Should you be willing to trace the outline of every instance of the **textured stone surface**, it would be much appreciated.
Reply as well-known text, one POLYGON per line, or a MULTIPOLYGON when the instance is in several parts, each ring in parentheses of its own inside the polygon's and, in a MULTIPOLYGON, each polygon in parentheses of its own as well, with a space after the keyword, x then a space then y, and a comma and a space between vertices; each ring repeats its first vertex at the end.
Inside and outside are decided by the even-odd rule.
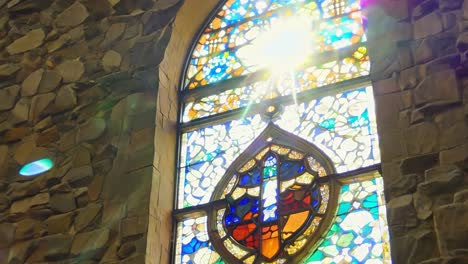
POLYGON ((107 52, 106 53, 103 58, 102 61, 103 66, 106 71, 110 72, 119 68, 122 59, 120 54, 112 50, 111 50, 107 52))
MULTIPOLYGON (((154 146, 154 134, 159 68, 173 25, 177 0, 163 1, 53 0, 0 0, 0 118, 0 263, 93 263, 145 263, 149 208, 150 184, 154 146), (16 172, 26 163, 45 157, 51 158, 55 164, 52 170, 36 177, 22 177, 16 172), (121 101, 123 106, 121 115, 112 117, 113 107, 121 101), (147 170, 128 173, 147 165, 147 170), (132 218, 140 227, 131 227, 132 218), (119 186, 115 191, 105 186, 119 186)), ((165 247, 156 246, 157 251, 168 250, 170 238, 166 234, 165 247)), ((150 258, 167 262, 165 257, 150 258)), ((173 112, 177 107, 172 103, 173 112)))
POLYGON ((94 221, 96 220, 98 215, 101 211, 102 210, 102 206, 97 204, 91 204, 86 207, 80 210, 75 219, 74 226, 75 226, 75 230, 79 232, 86 228, 89 225, 94 221))
POLYGON ((85 257, 86 256, 90 256, 93 258, 98 258, 102 255, 105 248, 108 242, 110 237, 110 233, 109 229, 103 228, 105 229, 98 229, 94 231, 85 233, 80 233, 76 235, 73 241, 71 252, 72 255, 85 257))
POLYGON ((75 2, 75 3, 58 15, 56 22, 58 27, 69 27, 76 26, 82 23, 89 15, 88 11, 85 6, 78 2, 75 2))
POLYGON ((77 138, 78 142, 95 140, 103 135, 106 129, 106 121, 101 118, 93 118, 88 121, 82 125, 80 127, 78 131, 77 138))
POLYGON ((0 67, 0 77, 9 77, 15 73, 20 70, 21 67, 17 64, 9 63, 7 64, 1 64, 0 67))
POLYGON ((434 213, 434 221, 437 233, 439 244, 439 248, 442 254, 447 254, 450 250, 461 249, 466 248, 466 237, 468 237, 468 226, 466 225, 466 221, 468 218, 468 204, 457 203, 455 204, 447 205, 436 209, 434 213))
POLYGON ((36 94, 38 90, 44 71, 40 69, 32 73, 23 81, 21 91, 21 95, 24 96, 31 96, 36 94))
POLYGON ((70 61, 66 61, 58 65, 57 69, 60 73, 62 77, 64 82, 68 83, 69 82, 75 82, 79 80, 82 76, 84 74, 85 68, 83 63, 77 60, 74 60, 70 61))
POLYGON ((31 50, 32 49, 36 48, 42 45, 45 37, 45 33, 44 33, 43 29, 39 28, 40 29, 35 29, 28 32, 27 34, 20 38, 16 40, 6 48, 9 54, 13 55, 16 54, 31 50))
POLYGON ((13 85, 5 88, 0 89, 0 98, 2 98, 2 100, 0 100, 0 111, 8 110, 14 107, 16 100, 16 98, 20 89, 21 88, 17 85, 13 85))

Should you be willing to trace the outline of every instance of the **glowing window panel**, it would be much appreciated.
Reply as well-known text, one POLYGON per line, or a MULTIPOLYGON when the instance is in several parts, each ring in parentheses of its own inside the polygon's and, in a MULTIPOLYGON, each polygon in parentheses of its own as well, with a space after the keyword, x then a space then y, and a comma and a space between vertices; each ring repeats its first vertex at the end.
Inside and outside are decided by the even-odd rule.
POLYGON ((229 26, 244 20, 259 16, 264 16, 273 11, 283 7, 291 7, 291 5, 304 4, 305 8, 307 8, 309 13, 313 13, 317 18, 327 18, 347 13, 358 10, 360 10, 359 0, 317 0, 313 1, 309 0, 264 0, 260 1, 256 0, 230 0, 225 3, 220 11, 216 15, 205 30, 207 32, 218 30, 229 26))
POLYGON ((20 170, 19 173, 20 175, 29 177, 38 175, 45 172, 49 171, 53 167, 53 163, 51 159, 45 158, 44 158, 24 165, 20 170))
POLYGON ((354 51, 353 55, 337 61, 328 62, 321 65, 308 67, 293 74, 281 74, 264 81, 256 82, 250 85, 240 88, 231 89, 221 93, 203 97, 192 102, 188 102, 184 109, 183 122, 188 122, 200 118, 218 114, 255 104, 268 99, 289 95, 328 85, 339 83, 351 79, 368 75, 370 70, 370 63, 367 54, 367 48, 360 47, 354 51))
MULTIPOLYGON (((295 104, 284 107, 284 111, 275 122, 281 128, 314 144, 330 157, 339 173, 373 165, 380 162, 380 154, 378 142, 372 87, 365 87, 326 97, 315 99, 307 103, 295 104)), ((267 122, 258 115, 250 117, 200 129, 186 133, 182 136, 181 161, 179 171, 180 182, 179 187, 179 208, 188 207, 207 203, 216 185, 228 167, 263 130, 267 126, 267 122)))
POLYGON ((349 91, 333 96, 328 96, 305 103, 297 105, 291 105, 286 107, 280 119, 275 123, 285 130, 305 139, 318 147, 328 155, 335 165, 337 172, 343 172, 373 165, 380 162, 380 154, 378 142, 373 94, 372 87, 358 89, 349 91))
POLYGON ((383 181, 380 176, 374 179, 343 185, 339 199, 338 212, 329 231, 325 233, 317 249, 305 262, 309 264, 334 263, 367 263, 386 264, 391 263, 388 227, 385 204, 383 196, 383 181))
MULTIPOLYGON (((268 60, 278 55, 278 51, 283 47, 291 46, 286 53, 296 49, 301 60, 307 55, 326 51, 330 51, 342 48, 365 41, 364 28, 362 22, 363 18, 361 12, 354 12, 345 16, 323 21, 316 27, 312 22, 316 16, 312 15, 286 19, 278 14, 273 14, 270 18, 247 21, 243 24, 212 33, 206 33, 202 35, 195 49, 187 71, 187 83, 189 89, 210 84, 251 73, 271 64, 268 60), (273 36, 267 37, 270 30, 273 36), (295 29, 297 33, 292 32, 291 28, 295 29), (270 43, 277 43, 278 47, 270 43), (268 38, 264 41, 262 37, 268 38), (280 42, 289 42, 284 44, 280 42), (305 46, 296 46, 300 44, 305 46)), ((291 55, 287 54, 283 56, 291 62, 291 55)))
MULTIPOLYGON (((365 41, 364 28, 362 22, 363 18, 361 12, 354 12, 345 16, 319 22, 317 30, 312 28, 312 23, 316 20, 316 16, 310 14, 302 16, 299 23, 306 27, 309 26, 310 30, 307 32, 314 41, 312 47, 309 47, 311 52, 320 52, 333 50, 343 48, 360 42, 365 41)), ((208 57, 212 57, 216 54, 223 52, 229 49, 238 49, 242 50, 244 46, 248 45, 263 33, 271 29, 272 25, 278 23, 282 18, 281 13, 275 13, 267 18, 263 18, 251 20, 239 25, 227 28, 219 31, 202 34, 193 52, 193 58, 208 57)))

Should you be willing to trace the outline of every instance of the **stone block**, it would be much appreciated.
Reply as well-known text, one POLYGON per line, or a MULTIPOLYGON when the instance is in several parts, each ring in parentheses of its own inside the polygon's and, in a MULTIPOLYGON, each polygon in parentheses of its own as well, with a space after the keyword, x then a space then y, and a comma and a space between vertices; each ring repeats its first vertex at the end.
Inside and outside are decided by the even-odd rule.
POLYGON ((41 227, 39 221, 27 218, 18 222, 15 234, 15 240, 24 240, 32 238, 36 235, 41 233, 40 232, 41 227))
POLYGON ((38 28, 40 29, 35 29, 28 32, 27 34, 11 43, 6 49, 9 54, 12 55, 18 54, 27 51, 34 49, 42 45, 45 37, 45 34, 42 28, 38 28))
POLYGON ((15 234, 15 230, 16 228, 14 224, 10 223, 1 223, 0 226, 0 248, 4 248, 8 247, 14 242, 15 234))
POLYGON ((84 65, 81 61, 77 60, 68 60, 57 66, 58 73, 59 72, 60 73, 65 83, 75 82, 81 79, 85 71, 85 69, 84 65))
POLYGON ((419 230, 412 234, 414 246, 406 263, 418 263, 425 260, 433 258, 438 256, 438 248, 437 244, 436 235, 432 230, 419 230))
POLYGON ((2 100, 0 100, 0 111, 9 110, 15 106, 16 99, 20 89, 20 85, 15 85, 0 89, 0 98, 2 98, 2 100))
POLYGON ((402 108, 400 97, 400 93, 392 93, 384 95, 375 97, 376 111, 377 118, 378 122, 378 126, 384 128, 394 127, 398 122, 399 112, 402 108))
POLYGON ((460 97, 458 81, 454 70, 445 70, 443 71, 437 72, 425 78, 415 90, 414 93, 414 99, 417 106, 426 104, 437 103, 438 107, 441 104, 451 104, 457 102, 461 99, 460 97))
POLYGON ((73 193, 56 193, 51 196, 50 203, 50 208, 54 210, 59 212, 64 213, 72 211, 76 208, 76 204, 75 199, 73 193))
POLYGON ((86 166, 76 167, 78 168, 73 168, 66 173, 64 177, 65 180, 69 182, 69 184, 73 187, 78 187, 86 185, 90 183, 94 175, 93 171, 91 166, 87 165, 86 166))
POLYGON ((410 155, 418 155, 431 153, 436 151, 439 149, 440 133, 436 125, 432 123, 428 122, 416 124, 407 129, 404 133, 405 138, 405 142, 407 150, 410 155))
POLYGON ((444 165, 451 164, 455 164, 463 169, 464 169, 468 168, 468 163, 467 165, 468 157, 468 143, 461 145, 451 149, 442 151, 440 153, 440 163, 444 165))
POLYGON ((468 225, 466 224, 468 221, 468 204, 460 203, 453 204, 442 206, 438 208, 434 211, 434 222, 438 240, 440 251, 442 255, 448 255, 450 251, 457 249, 467 249, 466 239, 468 236, 468 225))
POLYGON ((400 227, 404 228, 408 228, 416 226, 417 222, 416 217, 416 213, 413 204, 413 196, 410 194, 404 195, 393 199, 389 201, 387 205, 388 219, 389 226, 392 227, 392 226, 396 228, 400 227))
POLYGON ((374 92, 377 95, 382 95, 390 93, 399 92, 400 88, 398 83, 398 79, 394 76, 394 77, 386 79, 373 82, 373 86, 374 92))
POLYGON ((423 220, 427 220, 432 214, 433 201, 427 196, 426 195, 419 192, 413 194, 414 205, 417 215, 418 219, 423 220))
POLYGON ((98 215, 101 213, 102 209, 102 205, 98 204, 90 204, 84 208, 80 209, 78 213, 74 223, 75 229, 78 232, 80 232, 94 222, 98 221, 98 215))
POLYGON ((89 15, 88 11, 84 5, 79 2, 75 2, 75 3, 65 10, 60 14, 57 16, 56 23, 58 27, 73 27, 78 25, 82 23, 89 15))
POLYGON ((428 36, 437 34, 443 31, 443 25, 441 17, 437 12, 433 12, 421 18, 417 19, 414 23, 414 35, 415 39, 420 39, 428 36))
POLYGON ((38 91, 39 85, 41 81, 44 72, 43 68, 38 70, 32 73, 24 80, 22 84, 21 95, 24 96, 30 96, 35 95, 38 91))
POLYGON ((42 116, 46 114, 46 110, 52 103, 56 97, 57 96, 53 93, 45 93, 47 94, 43 94, 37 95, 32 98, 30 111, 29 112, 29 119, 31 120, 35 120, 42 116))
POLYGON ((59 260, 64 257, 68 256, 72 244, 73 236, 69 235, 59 234, 55 234, 57 235, 53 235, 41 238, 37 243, 37 247, 30 257, 28 258, 28 262, 32 262, 36 263, 42 261, 47 262, 55 260, 59 260))
POLYGON ((73 241, 71 249, 71 253, 73 256, 88 257, 95 259, 99 259, 102 255, 107 246, 108 242, 110 238, 110 232, 108 228, 98 229, 90 232, 84 233, 80 233, 76 235, 73 241))
POLYGON ((437 168, 438 172, 430 173, 434 176, 428 177, 426 173, 426 182, 422 183, 418 186, 418 192, 427 195, 431 195, 440 193, 445 192, 449 192, 452 190, 457 188, 463 181, 463 172, 457 168, 453 169, 448 167, 446 170, 442 169, 438 169, 437 168))
POLYGON ((36 241, 32 240, 24 242, 15 244, 10 248, 9 253, 8 260, 8 264, 16 264, 27 263, 26 260, 36 247, 37 245, 36 241))
POLYGON ((126 238, 129 237, 146 233, 148 228, 148 221, 147 217, 130 217, 132 218, 127 218, 122 220, 120 226, 120 234, 122 238, 126 238))
POLYGON ((61 233, 64 234, 69 232, 72 222, 73 224, 73 219, 75 215, 75 213, 71 212, 72 213, 67 213, 58 215, 54 215, 48 218, 45 222, 48 234, 52 235, 53 234, 57 234, 61 233))
POLYGON ((20 213, 24 213, 28 211, 31 207, 41 205, 48 204, 50 199, 49 193, 40 193, 32 197, 31 197, 20 200, 13 202, 10 209, 10 213, 13 214, 20 213))
POLYGON ((12 183, 9 185, 7 193, 6 193, 10 200, 14 201, 28 196, 32 196, 40 192, 41 188, 43 188, 44 187, 41 181, 37 180, 32 180, 34 181, 24 182, 18 182, 12 183))
POLYGON ((107 125, 105 120, 101 118, 92 118, 82 125, 79 128, 77 135, 77 142, 91 141, 97 139, 103 135, 105 133, 107 125))

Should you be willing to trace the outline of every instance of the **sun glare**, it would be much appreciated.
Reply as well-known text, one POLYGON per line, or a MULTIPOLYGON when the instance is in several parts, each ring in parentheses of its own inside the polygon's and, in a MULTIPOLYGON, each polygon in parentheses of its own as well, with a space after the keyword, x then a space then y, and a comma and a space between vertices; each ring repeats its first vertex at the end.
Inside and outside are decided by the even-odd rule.
POLYGON ((265 68, 274 73, 282 73, 289 72, 302 64, 310 53, 313 47, 310 23, 305 17, 284 17, 273 21, 270 27, 267 31, 260 33, 258 37, 249 45, 239 50, 239 56, 250 65, 255 65, 261 68, 265 68))

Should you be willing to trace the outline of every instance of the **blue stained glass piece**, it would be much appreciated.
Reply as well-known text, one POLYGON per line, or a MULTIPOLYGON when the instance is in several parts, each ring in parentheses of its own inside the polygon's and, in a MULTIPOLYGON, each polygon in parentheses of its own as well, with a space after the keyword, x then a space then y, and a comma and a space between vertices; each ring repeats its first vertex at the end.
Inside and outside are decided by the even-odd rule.
POLYGON ((23 176, 34 176, 48 171, 53 168, 53 163, 51 159, 45 158, 43 159, 37 160, 33 162, 26 164, 20 169, 19 174, 23 176))
POLYGON ((258 206, 252 206, 251 211, 253 213, 258 213, 258 208, 259 210, 258 206))
POLYGON ((336 125, 336 119, 334 118, 330 118, 332 119, 329 119, 322 121, 319 125, 324 128, 328 130, 334 130, 336 125))
POLYGON ((227 225, 231 225, 233 222, 233 216, 232 214, 228 214, 227 216, 226 214, 225 220, 225 224, 227 225))
POLYGON ((277 160, 276 162, 276 158, 272 155, 270 154, 265 161, 265 162, 264 166, 267 167, 276 166, 277 160))
POLYGON ((261 177, 260 170, 257 168, 247 174, 242 175, 240 181, 239 186, 246 187, 251 187, 256 186, 260 184, 261 177))
POLYGON ((238 204, 240 205, 244 205, 248 204, 248 203, 250 199, 246 198, 245 198, 238 204))
POLYGON ((319 203, 317 202, 319 201, 314 199, 313 202, 313 207, 316 207, 319 203))
POLYGON ((305 167, 302 162, 297 162, 289 161, 284 163, 283 162, 280 166, 279 171, 280 178, 281 180, 285 180, 290 179, 301 173, 305 171, 305 167))
POLYGON ((244 175, 241 177, 240 184, 242 186, 244 186, 248 184, 250 180, 250 176, 248 175, 244 175))
POLYGON ((201 247, 205 247, 208 246, 208 242, 202 242, 195 238, 193 238, 190 242, 182 247, 182 253, 185 254, 191 254, 195 252, 201 248, 201 247))

